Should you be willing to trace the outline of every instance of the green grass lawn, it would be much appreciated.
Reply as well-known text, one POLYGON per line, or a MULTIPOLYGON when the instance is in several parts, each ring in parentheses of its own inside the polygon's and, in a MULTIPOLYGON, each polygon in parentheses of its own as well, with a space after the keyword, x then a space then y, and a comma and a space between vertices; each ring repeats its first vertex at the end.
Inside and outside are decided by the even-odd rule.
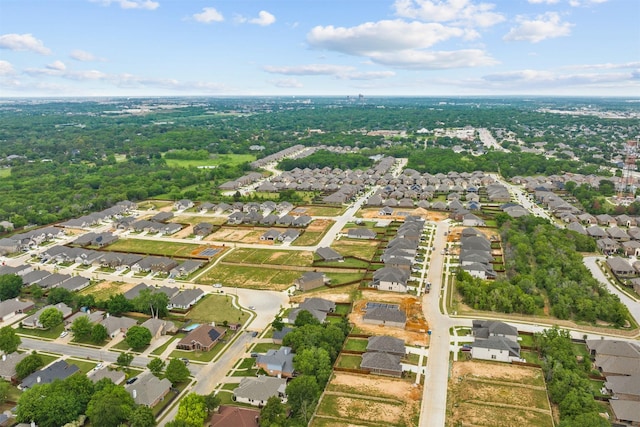
POLYGON ((368 241, 365 242, 361 241, 355 241, 347 239, 345 240, 341 239, 332 243, 331 247, 344 256, 351 256, 369 260, 372 260, 377 249, 378 245, 368 241))
POLYGON ((253 367, 255 363, 255 359, 253 358, 244 358, 239 361, 238 366, 236 366, 236 369, 245 370, 245 369, 249 369, 253 367))
POLYGON ((522 339, 519 342, 521 346, 533 347, 534 344, 533 335, 529 335, 521 334, 518 337, 522 339))
POLYGON ((197 281, 202 284, 211 284, 220 282, 227 286, 236 286, 242 288, 270 290, 275 290, 280 291, 289 288, 293 283, 302 273, 298 271, 281 270, 276 268, 270 268, 248 267, 235 265, 219 264, 209 270, 202 276, 197 281))
POLYGON ((39 356, 42 358, 44 365, 42 366, 46 366, 51 363, 59 359, 59 358, 60 357, 46 354, 41 354, 43 353, 38 352, 39 356))
POLYGON ((218 342, 210 351, 206 352, 175 350, 170 354, 170 358, 186 358, 190 360, 190 361, 209 362, 220 352, 226 343, 222 342, 218 342))
POLYGON ((341 215, 346 209, 346 207, 341 207, 319 206, 314 206, 302 206, 305 210, 305 214, 311 216, 325 216, 329 217, 333 216, 333 217, 341 215))
POLYGON ((250 315, 232 306, 232 296, 217 294, 211 294, 202 299, 190 312, 189 316, 193 321, 205 323, 216 322, 216 324, 222 324, 225 320, 230 323, 244 323, 250 315))
POLYGON ((151 255, 170 256, 188 257, 196 255, 207 247, 206 245, 187 243, 178 243, 153 240, 146 240, 131 238, 119 239, 119 240, 108 246, 109 251, 130 252, 134 252, 147 254, 151 255))
POLYGON ((369 266, 369 262, 353 258, 345 258, 342 262, 334 261, 318 261, 313 265, 320 267, 337 267, 359 269, 365 269, 369 266))
POLYGON ((360 364, 362 361, 362 357, 358 355, 340 355, 337 364, 338 367, 352 369, 360 369, 360 364))
POLYGON ((9 177, 11 174, 11 168, 7 167, 8 168, 0 168, 0 178, 2 178, 9 177))
POLYGON ((352 281, 361 280, 364 278, 364 273, 325 273, 326 275, 331 281, 330 283, 333 285, 339 285, 352 282, 352 281))
POLYGON ((225 262, 256 264, 284 265, 301 266, 311 266, 313 261, 313 253, 308 251, 291 251, 275 249, 263 249, 237 248, 224 257, 225 262))
POLYGON ((223 164, 231 166, 235 166, 247 162, 251 162, 256 159, 255 155, 249 154, 215 154, 212 158, 204 160, 190 160, 168 159, 164 159, 169 167, 182 167, 186 168, 190 167, 207 166, 217 166, 223 164))
POLYGON ((20 327, 16 329, 16 334, 22 334, 36 337, 40 338, 51 339, 57 339, 64 330, 64 326, 65 325, 61 324, 53 328, 46 330, 34 329, 24 328, 20 327))
POLYGON ((325 232, 315 232, 305 231, 301 236, 291 243, 292 246, 309 246, 318 244, 325 232))
POLYGON ((67 361, 70 365, 72 364, 78 366, 78 367, 83 375, 85 375, 94 368, 97 364, 98 363, 83 360, 71 359, 67 359, 67 361))
POLYGON ((525 350, 521 351, 521 358, 525 359, 527 363, 531 363, 541 365, 541 361, 537 352, 536 352, 525 350))
POLYGON ((602 397, 604 395, 600 392, 603 387, 605 381, 601 380, 589 380, 590 385, 594 396, 602 397))
POLYGON ((364 339, 350 338, 348 338, 345 344, 344 348, 345 350, 356 351, 366 351, 367 346, 368 344, 368 340, 364 339))
POLYGON ((281 346, 277 344, 271 343, 257 343, 259 344, 255 344, 252 348, 251 351, 257 353, 266 353, 267 351, 272 349, 275 350, 279 349, 281 346))
POLYGON ((237 370, 232 373, 233 378, 234 377, 256 377, 259 371, 259 369, 246 369, 244 370, 237 370))

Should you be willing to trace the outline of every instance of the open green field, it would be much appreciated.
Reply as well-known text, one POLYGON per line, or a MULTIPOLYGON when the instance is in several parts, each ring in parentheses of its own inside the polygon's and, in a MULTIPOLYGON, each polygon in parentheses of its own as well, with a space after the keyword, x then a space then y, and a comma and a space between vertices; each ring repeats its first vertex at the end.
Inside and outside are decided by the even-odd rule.
POLYGON ((310 246, 318 244, 322 238, 325 232, 319 232, 305 231, 301 236, 291 243, 292 246, 310 246))
POLYGON ((239 164, 256 160, 255 156, 251 154, 215 154, 212 158, 204 160, 190 160, 168 159, 164 159, 169 167, 182 167, 186 168, 190 167, 207 166, 217 166, 223 164, 231 166, 235 166, 239 164))
POLYGON ((333 242, 331 248, 335 250, 344 256, 352 256, 368 260, 372 260, 378 247, 378 242, 362 240, 341 239, 333 242))
POLYGON ((198 279, 198 283, 205 284, 211 284, 220 282, 227 286, 253 289, 274 290, 280 291, 292 286, 294 282, 302 273, 299 271, 260 267, 249 267, 234 265, 219 264, 209 270, 202 276, 198 279))
POLYGON ((80 291, 80 295, 93 295, 96 301, 100 301, 107 300, 112 295, 125 292, 132 287, 131 284, 122 282, 109 282, 104 281, 90 286, 80 291))
POLYGON ((341 215, 346 209, 346 207, 317 206, 309 205, 301 206, 299 207, 305 210, 304 215, 315 216, 325 216, 329 217, 333 216, 333 217, 341 215))
POLYGON ((0 178, 4 178, 10 176, 11 174, 11 168, 0 168, 0 178))
POLYGON ((362 280, 364 277, 364 273, 325 273, 326 276, 331 280, 330 285, 339 285, 352 282, 358 280, 362 280))
POLYGON ((190 257, 196 255, 207 247, 206 245, 187 243, 180 243, 152 240, 146 240, 131 238, 120 239, 107 247, 112 251, 141 253, 150 255, 186 257, 190 257))
POLYGON ((147 201, 139 202, 138 205, 138 209, 141 210, 150 209, 157 210, 162 208, 165 207, 173 205, 173 201, 163 200, 145 200, 147 201))
POLYGON ((295 266, 311 266, 313 261, 313 253, 308 251, 291 251, 276 249, 263 249, 237 248, 224 257, 224 262, 230 262, 252 264, 290 265, 295 266))
POLYGON ((189 316, 193 321, 205 323, 215 322, 219 324, 223 323, 225 320, 230 323, 243 323, 248 319, 249 314, 236 308, 232 304, 233 296, 217 294, 212 294, 207 296, 197 303, 195 307, 189 312, 189 316))
POLYGON ((265 353, 269 350, 276 350, 280 348, 281 346, 277 344, 266 342, 268 343, 258 343, 254 345, 251 349, 252 352, 259 353, 265 353))
POLYGON ((214 225, 222 225, 227 221, 227 217, 211 216, 199 216, 181 215, 173 217, 172 222, 183 224, 188 224, 195 225, 204 222, 210 223, 214 225))
POLYGON ((72 359, 66 359, 69 364, 77 365, 80 370, 81 373, 85 375, 94 368, 97 364, 97 363, 84 360, 72 359))

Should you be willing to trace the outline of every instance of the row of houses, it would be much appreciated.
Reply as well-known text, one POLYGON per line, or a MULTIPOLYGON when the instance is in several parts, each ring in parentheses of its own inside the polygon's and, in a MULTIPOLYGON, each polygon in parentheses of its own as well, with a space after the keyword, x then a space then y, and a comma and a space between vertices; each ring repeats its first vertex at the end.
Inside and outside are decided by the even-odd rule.
POLYGON ((116 220, 132 213, 137 207, 136 203, 129 201, 122 201, 117 203, 113 206, 104 210, 68 220, 59 224, 60 227, 71 228, 83 228, 95 226, 110 220, 116 220))
POLYGON ((640 346, 636 343, 615 340, 598 339, 585 341, 593 361, 594 365, 606 378, 603 389, 603 393, 611 396, 609 402, 616 422, 626 425, 640 426, 640 346))
POLYGON ((293 210, 294 205, 286 201, 276 203, 276 202, 268 200, 260 203, 254 202, 235 202, 231 204, 223 202, 216 204, 208 202, 201 203, 198 207, 199 213, 209 213, 219 214, 237 212, 242 212, 246 213, 255 212, 260 212, 265 216, 277 212, 281 216, 286 214, 293 210))
POLYGON ((465 271, 475 277, 483 279, 494 279, 497 275, 493 267, 492 262, 494 258, 492 254, 491 243, 482 233, 472 228, 466 228, 461 232, 459 261, 461 270, 465 271))
POLYGON ((418 253, 418 248, 421 240, 424 227, 424 219, 414 216, 407 216, 404 222, 398 229, 395 238, 389 242, 381 257, 384 267, 374 272, 373 276, 372 287, 381 290, 396 292, 406 292, 408 288, 408 281, 418 253))
POLYGON ((17 252, 30 250, 46 242, 50 242, 57 238, 65 238, 65 233, 62 228, 54 227, 45 227, 38 229, 32 230, 22 233, 16 234, 10 237, 0 239, 0 255, 6 255, 17 252))
POLYGON ((196 288, 181 290, 177 288, 165 286, 158 287, 147 285, 143 283, 140 283, 135 286, 123 294, 126 299, 130 301, 138 297, 142 292, 147 291, 154 293, 163 293, 168 297, 169 301, 167 308, 171 310, 174 309, 187 310, 196 304, 200 299, 204 298, 205 294, 201 289, 196 288))
POLYGON ((15 274, 20 277, 24 286, 29 286, 36 284, 44 289, 48 289, 57 287, 61 287, 70 291, 78 291, 90 285, 90 279, 80 276, 72 276, 67 274, 53 273, 43 270, 34 270, 32 265, 27 264, 23 264, 18 266, 4 266, 0 267, 0 275, 8 275, 15 274))

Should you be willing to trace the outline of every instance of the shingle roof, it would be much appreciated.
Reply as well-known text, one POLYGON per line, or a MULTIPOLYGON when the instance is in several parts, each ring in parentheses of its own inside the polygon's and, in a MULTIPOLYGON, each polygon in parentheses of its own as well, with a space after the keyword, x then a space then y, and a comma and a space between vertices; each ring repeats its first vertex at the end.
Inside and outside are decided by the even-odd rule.
POLYGON ((279 393, 284 394, 287 380, 283 378, 278 378, 261 375, 256 378, 244 377, 237 388, 233 392, 235 396, 248 399, 260 401, 267 401, 270 397, 279 395, 279 393))

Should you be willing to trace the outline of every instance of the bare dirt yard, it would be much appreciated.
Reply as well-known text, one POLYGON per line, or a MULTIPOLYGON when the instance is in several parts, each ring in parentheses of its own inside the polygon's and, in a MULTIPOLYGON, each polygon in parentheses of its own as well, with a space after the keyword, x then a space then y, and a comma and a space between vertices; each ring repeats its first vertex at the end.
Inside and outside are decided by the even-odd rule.
POLYGON ((260 240, 260 236, 269 229, 268 228, 259 228, 261 227, 249 228, 223 227, 208 236, 203 240, 210 241, 224 241, 244 243, 274 244, 270 242, 260 240))
POLYGON ((96 300, 106 300, 112 295, 119 293, 124 293, 135 286, 135 283, 118 282, 107 281, 103 281, 93 286, 89 287, 80 291, 80 294, 87 295, 92 294, 96 300))
POLYGON ((362 298, 354 303, 353 309, 349 317, 349 321, 355 324, 357 330, 361 333, 376 335, 388 335, 403 339, 409 345, 426 345, 428 342, 428 336, 426 333, 428 326, 421 306, 417 298, 402 294, 370 291, 362 291, 362 298), (403 329, 381 325, 373 325, 364 323, 362 319, 365 312, 364 309, 367 302, 377 302, 393 304, 398 304, 400 308, 407 316, 408 329, 403 329))
POLYGON ((536 426, 554 426, 541 368, 519 366, 496 362, 472 361, 454 362, 450 381, 447 408, 447 426, 455 426, 461 423, 480 426, 496 426, 494 425, 521 427, 536 426))
POLYGON ((364 425, 387 426, 417 426, 419 415, 420 402, 422 394, 422 387, 405 380, 389 378, 373 375, 364 375, 341 372, 335 372, 324 394, 318 407, 317 415, 312 422, 312 426, 327 426, 331 425, 350 426, 364 425))
POLYGON ((379 215, 380 208, 365 208, 359 211, 359 212, 363 218, 366 218, 404 221, 405 217, 404 215, 400 215, 400 212, 405 213, 407 212, 412 215, 419 216, 429 221, 440 221, 446 219, 448 216, 447 212, 433 211, 422 208, 409 209, 407 208, 394 208, 394 211, 392 215, 379 215))

